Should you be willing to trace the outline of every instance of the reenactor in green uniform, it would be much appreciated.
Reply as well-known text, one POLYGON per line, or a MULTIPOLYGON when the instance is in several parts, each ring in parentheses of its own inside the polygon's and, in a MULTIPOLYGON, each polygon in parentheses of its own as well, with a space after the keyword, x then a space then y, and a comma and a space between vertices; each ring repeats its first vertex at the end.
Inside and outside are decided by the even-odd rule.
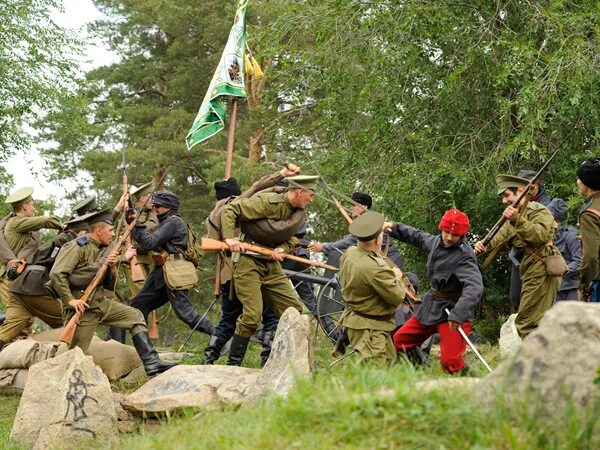
MULTIPOLYGON (((114 276, 116 271, 115 266, 119 259, 117 253, 111 248, 114 232, 110 210, 104 210, 81 217, 89 226, 89 232, 82 236, 65 244, 61 249, 50 273, 50 281, 47 285, 61 301, 63 321, 66 325, 76 312, 83 313, 70 347, 78 346, 86 353, 98 324, 128 329, 131 333, 134 346, 142 361, 147 374, 152 375, 163 372, 177 364, 161 360, 149 339, 146 323, 142 314, 139 310, 120 303, 112 289, 114 276), (81 299, 82 294, 101 266, 104 256, 110 268, 102 286, 98 287, 88 305, 81 299)), ((130 247, 124 255, 125 259, 130 259, 136 252, 130 247)))
POLYGON ((311 201, 318 182, 318 176, 300 175, 286 178, 289 183, 289 188, 285 193, 268 192, 262 193, 230 203, 224 209, 221 215, 221 223, 222 235, 232 252, 241 252, 240 241, 257 244, 274 249, 271 259, 258 255, 246 253, 234 254, 233 288, 243 307, 242 313, 238 319, 230 350, 228 365, 241 365, 250 338, 262 320, 263 301, 270 301, 279 317, 289 306, 302 312, 302 305, 296 296, 290 283, 283 271, 280 262, 284 259, 283 253, 292 251, 294 247, 293 235, 305 218, 306 208, 311 201), (239 238, 235 237, 235 229, 239 226, 242 232, 239 238))
POLYGON ((350 344, 360 356, 360 362, 372 361, 378 363, 389 364, 395 361, 396 353, 390 333, 395 327, 394 317, 396 309, 404 300, 405 292, 401 278, 403 273, 397 267, 391 268, 381 256, 381 248, 383 237, 384 216, 375 212, 366 212, 355 219, 349 227, 349 232, 358 240, 357 245, 349 248, 341 258, 339 276, 343 295, 346 301, 346 308, 340 321, 346 328, 350 344))
MULTIPOLYGON (((152 203, 149 199, 153 191, 153 182, 149 182, 136 189, 132 189, 130 193, 134 201, 133 205, 136 212, 142 210, 139 219, 139 223, 145 226, 147 231, 151 232, 155 230, 158 225, 158 218, 156 213, 152 208, 152 203)), ((142 289, 149 273, 150 273, 152 264, 152 258, 148 251, 141 248, 138 244, 133 244, 136 249, 137 261, 145 276, 142 280, 134 280, 132 276, 131 267, 128 263, 122 264, 130 296, 132 300, 142 289)), ((122 212, 125 206, 120 202, 115 211, 122 212)))
POLYGON ((9 343, 27 328, 35 316, 52 328, 58 328, 63 326, 60 302, 51 296, 44 286, 49 280, 49 271, 60 248, 65 244, 78 236, 78 231, 88 226, 78 216, 66 223, 65 231, 60 233, 51 241, 40 246, 30 262, 28 262, 24 269, 10 285, 10 291, 12 295, 12 300, 7 307, 6 319, 0 327, 0 350, 5 343, 9 343))
POLYGON ((579 222, 582 250, 582 259, 579 271, 579 299, 585 301, 600 302, 600 158, 593 158, 585 161, 577 170, 577 183, 580 193, 588 199, 580 211, 579 222))
POLYGON ((510 175, 498 175, 496 179, 502 203, 507 206, 502 215, 508 219, 486 248, 481 241, 476 243, 474 251, 478 254, 485 252, 488 248, 492 250, 499 248, 512 248, 518 253, 523 255, 520 266, 520 272, 522 283, 520 302, 515 323, 519 335, 523 338, 532 332, 538 325, 544 313, 552 307, 554 299, 561 283, 562 276, 553 276, 548 274, 545 262, 546 257, 554 254, 555 250, 553 243, 555 236, 556 224, 552 215, 546 207, 539 203, 531 201, 521 204, 518 209, 511 206, 530 181, 526 179, 510 175))
POLYGON ((23 188, 11 194, 4 202, 12 206, 13 211, 4 223, 3 234, 7 245, 1 255, 4 266, 0 271, 0 298, 7 307, 13 297, 9 291, 10 281, 7 276, 6 267, 9 262, 24 259, 30 261, 36 251, 40 241, 39 229, 53 229, 62 230, 63 226, 57 217, 34 216, 35 212, 34 201, 32 197, 33 188, 23 188))

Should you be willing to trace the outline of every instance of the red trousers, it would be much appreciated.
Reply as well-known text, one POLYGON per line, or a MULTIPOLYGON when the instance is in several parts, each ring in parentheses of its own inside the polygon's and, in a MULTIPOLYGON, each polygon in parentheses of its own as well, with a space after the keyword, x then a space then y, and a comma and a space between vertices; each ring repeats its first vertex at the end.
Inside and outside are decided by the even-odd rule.
MULTIPOLYGON (((464 368, 465 363, 462 357, 466 348, 466 342, 460 334, 458 330, 450 330, 448 321, 434 325, 423 325, 413 316, 399 329, 396 332, 393 337, 393 342, 397 351, 403 351, 422 344, 426 339, 437 332, 440 336, 440 362, 443 370, 449 373, 455 373, 460 371, 464 368)), ((465 322, 461 326, 467 336, 470 334, 472 322, 465 322)))

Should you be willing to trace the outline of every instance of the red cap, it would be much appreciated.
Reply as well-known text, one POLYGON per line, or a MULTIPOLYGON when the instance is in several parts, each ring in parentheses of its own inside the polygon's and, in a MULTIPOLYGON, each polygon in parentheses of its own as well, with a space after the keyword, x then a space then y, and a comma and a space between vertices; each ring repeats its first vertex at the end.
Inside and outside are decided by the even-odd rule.
POLYGON ((466 235, 470 224, 468 216, 464 213, 457 209, 452 209, 447 211, 446 211, 440 221, 438 228, 441 231, 445 231, 449 233, 464 236, 466 235))

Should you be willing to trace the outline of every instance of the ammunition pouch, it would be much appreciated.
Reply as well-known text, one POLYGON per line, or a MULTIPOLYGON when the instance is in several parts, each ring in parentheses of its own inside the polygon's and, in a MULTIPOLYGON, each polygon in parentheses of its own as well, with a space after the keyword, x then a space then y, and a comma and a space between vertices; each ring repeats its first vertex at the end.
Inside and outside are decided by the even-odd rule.
POLYGON ((24 270, 28 262, 24 259, 15 259, 8 261, 6 267, 6 271, 8 279, 12 281, 16 279, 24 270))
POLYGON ((155 266, 163 266, 166 262, 168 258, 168 254, 164 253, 153 253, 152 256, 152 261, 155 266))
POLYGON ((166 257, 166 260, 163 266, 164 280, 170 290, 187 290, 195 286, 198 281, 196 269, 193 263, 184 259, 183 255, 179 254, 171 254, 166 257))

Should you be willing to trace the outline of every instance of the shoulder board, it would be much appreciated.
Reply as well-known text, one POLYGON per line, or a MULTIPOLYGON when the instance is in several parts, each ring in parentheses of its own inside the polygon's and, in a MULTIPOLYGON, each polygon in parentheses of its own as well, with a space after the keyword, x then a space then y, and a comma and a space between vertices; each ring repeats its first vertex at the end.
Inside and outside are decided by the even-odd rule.
POLYGON ((76 239, 76 243, 80 246, 84 246, 89 244, 90 242, 88 236, 82 236, 76 239))
POLYGON ((271 204, 277 204, 281 203, 285 201, 284 198, 283 194, 274 194, 269 196, 268 201, 271 204))

